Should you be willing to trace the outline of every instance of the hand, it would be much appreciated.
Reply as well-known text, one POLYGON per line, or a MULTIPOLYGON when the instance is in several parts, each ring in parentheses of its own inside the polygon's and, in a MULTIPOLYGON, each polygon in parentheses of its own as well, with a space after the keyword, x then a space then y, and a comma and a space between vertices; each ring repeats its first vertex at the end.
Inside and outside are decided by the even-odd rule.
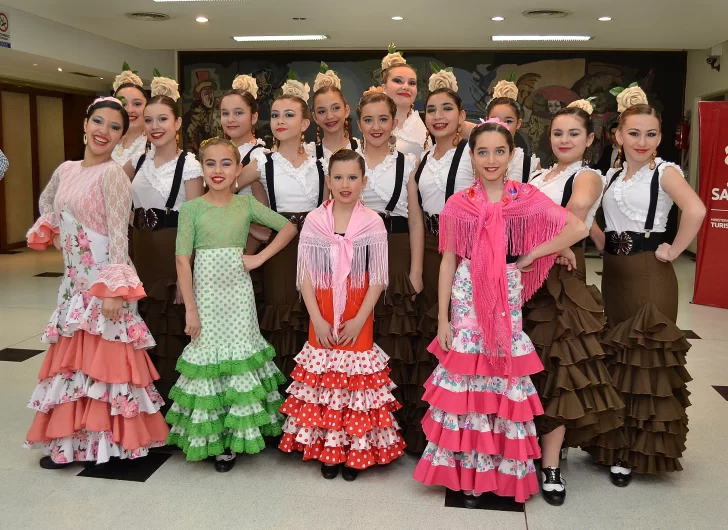
POLYGON ((101 312, 104 317, 109 320, 115 320, 120 318, 121 316, 123 300, 122 297, 110 297, 108 298, 103 298, 101 312))
POLYGON ((671 245, 667 243, 663 243, 655 250, 655 256, 659 261, 664 262, 672 262, 676 258, 673 254, 671 245))
POLYGON ((173 303, 178 305, 184 303, 184 301, 181 290, 179 286, 179 283, 177 283, 174 301, 173 303))
POLYGON ((566 248, 561 251, 557 254, 556 263, 559 265, 566 266, 568 271, 577 269, 576 257, 574 253, 570 248, 566 248))
POLYGON ((186 310, 186 325, 184 330, 185 334, 189 336, 193 339, 199 338, 201 331, 201 324, 197 309, 191 310, 186 310))
POLYGON ((600 253, 604 251, 606 239, 604 232, 599 230, 591 234, 591 238, 595 245, 597 249, 600 253))
POLYGON ((259 253, 254 255, 243 255, 243 264, 246 271, 250 271, 258 268, 263 265, 265 261, 261 259, 259 253))
POLYGON ((58 234, 54 234, 52 242, 53 242, 53 246, 58 250, 61 250, 60 237, 60 235, 58 234))
POLYGON ((519 256, 516 263, 518 269, 522 272, 531 272, 533 269, 532 264, 534 260, 530 253, 523 255, 519 256))
POLYGON ((410 282, 412 285, 416 293, 416 295, 412 296, 412 300, 415 300, 417 294, 421 293, 424 287, 423 283, 422 274, 414 274, 410 271, 409 278, 410 282))
POLYGON ((323 317, 319 317, 313 320, 313 324, 317 343, 330 350, 334 344, 332 332, 332 326, 323 317))
POLYGON ((342 346, 346 346, 349 344, 354 345, 363 327, 365 321, 360 319, 358 316, 343 323, 340 327, 339 331, 338 344, 342 346))
POLYGON ((450 322, 446 320, 439 320, 438 325, 438 341, 441 348, 445 351, 449 351, 452 345, 452 332, 450 322))

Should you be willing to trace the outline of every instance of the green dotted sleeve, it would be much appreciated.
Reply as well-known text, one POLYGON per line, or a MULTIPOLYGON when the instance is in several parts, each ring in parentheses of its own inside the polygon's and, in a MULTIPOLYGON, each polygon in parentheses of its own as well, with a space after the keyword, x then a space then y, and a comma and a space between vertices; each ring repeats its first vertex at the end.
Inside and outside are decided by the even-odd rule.
POLYGON ((180 207, 179 213, 177 237, 176 242, 176 255, 191 255, 194 249, 195 237, 194 212, 191 203, 187 202, 180 207))
POLYGON ((249 196, 251 215, 251 221, 258 224, 263 225, 275 231, 280 231, 288 221, 286 218, 266 207, 255 199, 253 196, 249 196))

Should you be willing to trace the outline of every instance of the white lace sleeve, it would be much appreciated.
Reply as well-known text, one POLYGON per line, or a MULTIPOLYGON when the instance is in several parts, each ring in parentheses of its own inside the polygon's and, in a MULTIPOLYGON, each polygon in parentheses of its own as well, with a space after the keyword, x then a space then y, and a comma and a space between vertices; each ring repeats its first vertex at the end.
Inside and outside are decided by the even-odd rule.
POLYGON ((251 162, 255 161, 257 165, 257 169, 260 174, 260 181, 264 182, 266 177, 265 166, 267 160, 265 151, 260 149, 253 151, 251 155, 251 162))
POLYGON ((27 234, 28 246, 37 250, 44 250, 52 243, 53 233, 58 233, 58 229, 59 223, 57 214, 54 209, 54 203, 56 194, 59 188, 62 164, 55 171, 41 195, 39 199, 39 206, 40 216, 34 224, 27 234))
POLYGON ((182 176, 183 182, 197 178, 201 178, 203 175, 203 170, 201 165, 193 153, 189 152, 186 155, 185 163, 182 176))

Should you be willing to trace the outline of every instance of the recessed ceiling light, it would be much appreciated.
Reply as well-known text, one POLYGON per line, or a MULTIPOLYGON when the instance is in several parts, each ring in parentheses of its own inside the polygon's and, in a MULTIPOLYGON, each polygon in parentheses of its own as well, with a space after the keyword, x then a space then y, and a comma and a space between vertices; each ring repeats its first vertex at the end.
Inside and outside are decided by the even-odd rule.
POLYGON ((399 16, 394 16, 390 18, 395 21, 399 21, 403 20, 403 17, 399 16))
POLYGON ((329 38, 327 35, 274 35, 270 36, 235 36, 231 38, 238 42, 255 42, 278 41, 314 41, 325 40, 329 38))
POLYGON ((603 16, 605 17, 601 17, 597 20, 602 21, 611 21, 612 19, 612 18, 608 16, 603 16))
POLYGON ((60 67, 56 69, 60 72, 64 71, 62 69, 62 68, 61 69, 60 67))
POLYGON ((39 64, 37 63, 33 63, 32 66, 35 67, 39 66, 39 64))
POLYGON ((201 23, 206 23, 209 21, 208 18, 207 18, 203 16, 200 16, 196 18, 196 22, 201 23))
POLYGON ((102 77, 100 77, 100 80, 104 80, 104 78, 102 77))
POLYGON ((570 35, 495 35, 491 37, 493 41, 500 42, 531 41, 588 41, 594 38, 590 36, 570 35))
POLYGON ((500 16, 495 16, 494 18, 493 16, 491 20, 496 21, 503 21, 505 20, 504 17, 500 16))

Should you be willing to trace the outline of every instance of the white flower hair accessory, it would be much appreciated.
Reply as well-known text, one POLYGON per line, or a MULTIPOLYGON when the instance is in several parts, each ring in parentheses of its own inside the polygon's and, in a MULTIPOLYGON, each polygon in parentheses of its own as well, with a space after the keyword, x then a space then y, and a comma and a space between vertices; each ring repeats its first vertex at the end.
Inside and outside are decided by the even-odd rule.
POLYGON ((458 89, 458 84, 451 67, 441 69, 440 66, 433 62, 430 66, 432 73, 429 79, 428 86, 429 91, 431 92, 438 89, 445 88, 450 89, 457 93, 458 89))
POLYGON ((401 54, 401 52, 397 51, 396 47, 394 43, 390 43, 388 47, 388 54, 383 58, 381 66, 383 71, 396 66, 406 65, 407 63, 401 54))
POLYGON ((617 87, 610 90, 610 93, 616 97, 618 106, 618 112, 621 113, 634 105, 643 104, 649 104, 648 99, 644 91, 640 88, 636 82, 631 84, 627 88, 617 87))
POLYGON ((493 93, 493 99, 497 98, 504 97, 512 99, 515 101, 517 101, 519 91, 517 85, 512 81, 514 80, 502 80, 497 83, 494 88, 493 93))
POLYGON ((591 96, 590 98, 577 100, 567 105, 567 108, 578 108, 584 111, 591 116, 594 110, 594 107, 592 103, 596 98, 591 96))
POLYGON ((248 92, 257 100, 258 89, 257 80, 253 77, 249 75, 245 74, 238 74, 234 79, 232 84, 232 88, 238 90, 244 90, 248 92))
POLYGON ((298 81, 294 72, 290 71, 288 76, 288 80, 281 87, 283 96, 297 97, 302 99, 303 101, 308 102, 310 94, 310 88, 308 83, 298 81))
POLYGON ((320 89, 326 87, 334 87, 340 89, 341 87, 341 81, 334 71, 329 69, 328 65, 322 61, 320 65, 320 71, 317 75, 313 87, 314 92, 316 92, 320 89))
POLYGON ((160 95, 169 97, 176 102, 180 96, 178 82, 168 77, 162 77, 157 69, 154 69, 154 77, 151 84, 151 93, 152 97, 160 95))
POLYGON ((122 66, 122 72, 118 75, 116 77, 112 86, 115 93, 121 85, 129 83, 133 84, 140 87, 143 87, 143 83, 142 79, 138 76, 136 71, 132 71, 128 63, 124 62, 122 66))

